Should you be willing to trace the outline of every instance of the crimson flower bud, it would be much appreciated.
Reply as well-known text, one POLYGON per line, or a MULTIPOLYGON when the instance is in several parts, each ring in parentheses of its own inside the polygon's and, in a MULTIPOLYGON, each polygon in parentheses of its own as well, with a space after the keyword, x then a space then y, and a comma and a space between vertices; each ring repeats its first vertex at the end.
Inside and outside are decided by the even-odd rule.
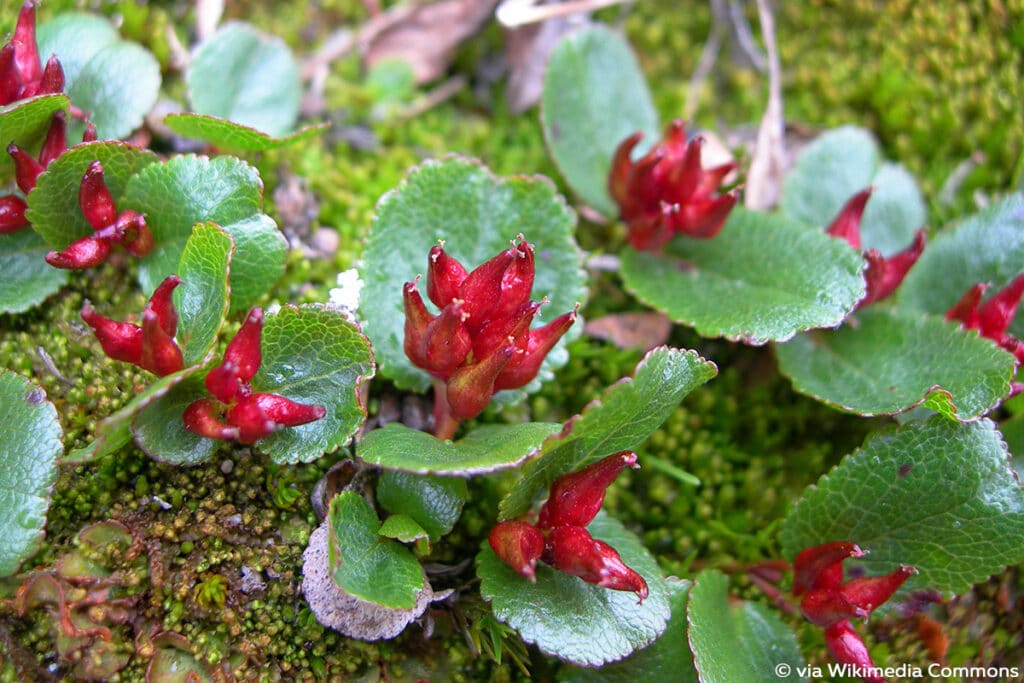
POLYGON ((505 273, 517 257, 517 249, 506 249, 468 274, 460 287, 460 297, 463 301, 464 310, 467 315, 467 324, 475 328, 486 322, 498 304, 502 293, 502 283, 505 273))
POLYGON ((262 362, 261 341, 263 318, 262 308, 254 307, 249 313, 243 324, 225 350, 224 358, 225 362, 230 363, 235 367, 239 380, 245 383, 250 382, 257 372, 262 362))
POLYGON ((415 366, 431 371, 424 352, 424 347, 427 327, 434 317, 428 312, 416 287, 419 279, 418 277, 411 282, 405 283, 403 290, 403 303, 405 315, 403 348, 407 356, 415 366))
POLYGON ((106 261, 111 251, 111 244, 106 240, 97 238, 93 236, 86 236, 75 241, 61 252, 49 251, 44 260, 53 267, 65 269, 82 269, 96 266, 106 261))
POLYGON ((472 350, 475 358, 486 357, 496 350, 510 343, 515 347, 517 353, 525 353, 528 348, 530 333, 530 326, 536 313, 540 309, 541 303, 527 301, 512 316, 492 319, 478 329, 472 339, 472 350))
POLYGON ((826 644, 830 654, 835 661, 855 667, 861 671, 864 676, 863 680, 867 683, 885 683, 885 678, 869 673, 875 669, 866 646, 848 621, 841 621, 825 629, 825 636, 826 644))
POLYGON ((842 585, 840 591, 843 597, 849 604, 854 605, 866 612, 870 612, 889 599, 904 582, 912 575, 918 573, 916 569, 902 564, 898 569, 886 575, 853 579, 842 585))
POLYGON ((187 429, 203 437, 212 439, 235 440, 239 439, 239 429, 222 421, 219 415, 219 405, 211 399, 203 398, 192 402, 186 409, 183 415, 183 420, 187 429))
POLYGON ((638 132, 621 142, 613 156, 608 186, 610 193, 619 206, 621 216, 627 224, 630 243, 637 250, 658 250, 678 233, 697 238, 710 238, 717 234, 737 201, 737 192, 715 195, 726 176, 736 168, 735 162, 704 170, 701 161, 701 138, 687 141, 684 122, 676 120, 667 128, 663 141, 654 146, 644 157, 633 163, 631 154, 643 136, 638 132))
POLYGON ((801 610, 806 619, 815 625, 827 628, 841 621, 853 618, 866 618, 870 611, 848 601, 841 591, 829 588, 811 589, 805 593, 801 602, 801 610))
POLYGON ((549 529, 566 525, 584 527, 591 522, 601 508, 606 490, 625 467, 637 468, 637 455, 630 451, 623 451, 609 456, 578 471, 565 474, 554 481, 550 488, 550 496, 539 512, 538 525, 541 529, 549 529))
POLYGON ((39 161, 43 168, 47 166, 67 149, 66 124, 66 113, 62 110, 58 110, 53 116, 47 134, 40 151, 39 157, 39 161))
POLYGON ((644 578, 626 565, 616 550, 606 543, 593 538, 585 528, 577 526, 561 526, 551 530, 547 538, 543 558, 545 562, 565 573, 578 577, 587 582, 611 589, 636 592, 641 601, 648 596, 648 587, 644 578))
POLYGON ((41 76, 38 80, 26 83, 21 94, 21 98, 27 98, 45 94, 54 94, 62 92, 65 84, 65 79, 62 67, 56 56, 51 56, 42 72, 41 76))
POLYGON ((1021 274, 982 305, 981 298, 987 286, 981 283, 970 288, 958 302, 946 314, 947 320, 959 320, 965 329, 977 329, 982 337, 990 339, 1015 356, 1018 364, 1024 362, 1024 345, 1007 331, 1014 317, 1024 290, 1024 274, 1021 274))
POLYGON ((142 351, 140 360, 137 364, 142 368, 160 377, 168 375, 181 370, 184 366, 182 353, 172 337, 164 331, 157 313, 148 305, 142 314, 142 351))
POLYGON ((35 186, 37 177, 43 172, 44 166, 38 161, 30 156, 24 149, 13 143, 7 146, 7 151, 14 161, 16 181, 19 188, 26 196, 35 186))
POLYGON ((826 230, 830 236, 845 240, 853 249, 860 250, 861 246, 860 224, 867 202, 873 191, 874 187, 868 187, 849 199, 826 230))
POLYGON ((7 43, 0 51, 0 106, 7 105, 19 99, 22 86, 21 78, 17 71, 15 63, 15 47, 13 43, 7 43))
POLYGON ((244 444, 250 444, 269 435, 280 428, 297 426, 323 418, 327 411, 322 406, 297 403, 282 396, 266 393, 256 393, 237 402, 227 413, 227 421, 238 428, 239 432, 238 440, 244 444))
POLYGON ((794 560, 794 578, 792 591, 797 597, 810 588, 838 588, 842 580, 842 563, 845 559, 862 557, 865 553, 854 543, 842 541, 835 541, 815 546, 801 551, 794 560))
POLYGON ((574 310, 556 318, 543 327, 530 331, 526 350, 515 355, 496 378, 494 384, 495 391, 518 388, 526 385, 537 375, 545 357, 559 340, 576 321, 578 305, 574 310))
POLYGON ((24 200, 20 197, 16 195, 9 195, 5 196, 0 196, 0 234, 10 234, 16 232, 29 225, 28 221, 25 214, 27 206, 24 200))
POLYGON ((432 248, 429 253, 428 259, 427 282, 427 296, 439 308, 443 308, 459 295, 460 288, 467 275, 467 271, 460 262, 446 253, 443 249, 443 243, 432 248))
POLYGON ((982 297, 989 285, 982 283, 977 283, 967 290, 958 302, 945 313, 945 318, 951 321, 956 320, 961 322, 965 329, 978 329, 980 325, 979 307, 982 297))
POLYGON ((100 161, 94 161, 89 166, 81 181, 79 192, 79 202, 82 213, 94 230, 100 230, 114 223, 116 219, 116 210, 112 196, 104 181, 102 165, 100 161))
POLYGON ((514 346, 509 344, 476 363, 459 367, 447 381, 447 399, 453 416, 459 420, 471 419, 484 410, 490 402, 494 391, 495 379, 512 357, 515 350, 514 346))
POLYGON ((541 532, 533 525, 520 521, 505 521, 494 526, 489 534, 488 541, 496 556, 522 576, 531 582, 535 582, 535 567, 544 550, 545 541, 541 532))
POLYGON ((114 223, 114 232, 120 236, 118 242, 123 244, 128 252, 136 256, 142 257, 148 255, 153 248, 154 240, 151 232, 143 216, 132 210, 125 210, 118 215, 114 223))
POLYGON ((154 312, 164 333, 169 336, 175 336, 177 329, 178 315, 173 302, 173 292, 177 286, 181 284, 181 279, 176 275, 170 275, 161 282, 150 297, 147 308, 154 312))
POLYGON ((865 298, 857 305, 861 307, 884 299, 891 295, 904 280, 907 273, 920 256, 924 248, 926 240, 925 231, 917 230, 911 245, 902 251, 888 258, 884 257, 876 250, 872 249, 867 251, 865 255, 868 265, 865 275, 867 290, 865 298))
POLYGON ((138 326, 130 323, 114 321, 96 312, 87 301, 83 306, 81 313, 81 317, 92 329, 105 354, 112 359, 134 364, 138 364, 142 357, 142 329, 138 326))
POLYGON ((494 309, 490 314, 492 318, 500 318, 514 315, 519 308, 528 303, 533 286, 535 275, 534 249, 521 233, 518 237, 519 243, 513 245, 512 251, 515 256, 502 276, 500 297, 494 309))
POLYGON ((467 315, 460 299, 454 299, 428 324, 424 334, 423 345, 423 356, 433 375, 446 380, 458 366, 462 365, 474 345, 466 324, 467 315))
POLYGON ((35 33, 36 17, 34 3, 30 0, 21 5, 13 37, 11 42, 14 46, 14 57, 15 65, 24 83, 28 83, 39 80, 41 76, 41 65, 35 33))

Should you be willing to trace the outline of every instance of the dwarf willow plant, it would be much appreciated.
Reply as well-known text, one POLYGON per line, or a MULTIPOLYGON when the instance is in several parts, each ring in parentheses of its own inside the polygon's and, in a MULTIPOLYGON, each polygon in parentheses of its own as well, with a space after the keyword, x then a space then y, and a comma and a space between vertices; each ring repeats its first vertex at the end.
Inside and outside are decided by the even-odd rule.
MULTIPOLYGON (((8 371, 0 373, 0 525, 0 576, 15 576, 40 543, 58 464, 113 457, 130 442, 161 462, 191 466, 209 460, 224 441, 252 447, 279 465, 312 462, 349 444, 366 421, 366 384, 378 373, 403 392, 435 392, 429 432, 396 421, 360 435, 348 466, 356 472, 329 501, 304 555, 303 591, 316 619, 356 639, 393 638, 453 592, 435 588, 423 559, 455 529, 470 492, 466 479, 514 470, 474 559, 480 594, 501 626, 565 664, 569 679, 761 681, 770 670, 798 679, 805 660, 792 630, 771 607, 730 598, 727 576, 710 567, 689 578, 667 577, 636 533, 602 509, 605 490, 624 468, 646 465, 642 447, 691 391, 714 378, 719 368, 696 351, 660 346, 568 421, 522 421, 506 412, 567 362, 567 343, 582 334, 578 313, 589 295, 583 254, 575 242, 576 214, 546 177, 497 177, 476 160, 455 156, 423 162, 379 200, 359 267, 363 289, 355 321, 338 308, 318 304, 264 311, 258 304, 285 269, 287 242, 263 207, 263 184, 255 168, 235 156, 159 155, 120 140, 140 125, 160 87, 159 69, 145 48, 121 40, 107 22, 87 15, 59 16, 36 32, 31 1, 0 56, 0 140, 14 141, 0 170, 16 185, 0 202, 0 311, 14 315, 36 307, 84 270, 116 257, 137 259, 138 285, 149 298, 137 321, 107 318, 105 301, 87 301, 80 316, 95 336, 97 354, 144 369, 153 378, 112 415, 100 416, 87 446, 65 453, 56 408, 39 388, 8 371), (240 329, 218 355, 225 321, 244 315, 240 329)), ((737 162, 704 168, 700 142, 677 120, 661 134, 651 95, 627 43, 608 29, 593 26, 560 41, 546 71, 541 119, 549 150, 573 191, 596 211, 625 225, 620 277, 634 298, 703 335, 771 348, 796 390, 854 415, 901 415, 809 488, 778 526, 777 542, 793 583, 768 588, 822 629, 831 656, 873 677, 874 662, 853 622, 915 590, 955 594, 1024 559, 1024 494, 1009 466, 997 408, 1014 392, 1024 327, 1015 314, 1024 284, 1024 197, 1016 192, 926 240, 924 205, 914 179, 901 167, 883 160, 871 135, 854 127, 828 132, 807 148, 785 180, 777 212, 742 209, 737 162)), ((280 42, 232 22, 197 47, 186 81, 191 111, 166 117, 168 127, 226 150, 263 151, 317 134, 317 126, 294 131, 300 87, 294 61, 280 42), (281 86, 274 95, 250 86, 261 78, 281 86)), ((21 605, 65 595, 67 578, 43 571, 24 578, 21 605)), ((130 546, 132 534, 111 522, 82 530, 82 545, 130 546)), ((221 580, 210 578, 202 602, 221 603, 221 580)), ((81 675, 112 676, 126 660, 81 675)))

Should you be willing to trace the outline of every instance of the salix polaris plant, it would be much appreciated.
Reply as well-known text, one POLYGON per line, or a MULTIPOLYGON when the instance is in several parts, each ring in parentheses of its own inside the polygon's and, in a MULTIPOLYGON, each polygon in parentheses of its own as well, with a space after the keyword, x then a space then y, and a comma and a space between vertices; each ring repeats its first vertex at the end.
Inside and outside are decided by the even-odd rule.
MULTIPOLYGON (((636 297, 703 335, 759 344, 773 341, 781 371, 792 379, 795 388, 842 410, 863 415, 894 415, 924 406, 896 426, 871 438, 805 494, 782 525, 780 536, 785 559, 795 560, 794 596, 801 597, 804 617, 823 628, 832 658, 866 670, 867 680, 876 680, 871 656, 850 620, 866 616, 906 583, 906 590, 930 589, 949 596, 1024 558, 1024 494, 1009 467, 1007 450, 988 415, 1021 386, 1014 381, 1020 346, 1014 321, 1024 281, 1024 196, 1012 193, 987 210, 927 239, 925 208, 914 179, 902 167, 882 161, 877 145, 867 132, 849 127, 826 133, 804 151, 784 183, 779 211, 767 213, 739 209, 732 194, 715 194, 715 187, 737 169, 732 163, 707 169, 700 163, 700 136, 686 141, 681 122, 672 123, 664 141, 636 154, 635 147, 658 126, 643 77, 622 38, 597 26, 564 38, 554 51, 546 73, 542 119, 550 152, 578 196, 607 217, 623 219, 629 244, 620 252, 622 281, 636 297), (842 581, 845 560, 868 567, 873 577, 842 581), (989 286, 998 293, 982 301, 989 286), (965 550, 977 542, 986 551, 965 550)), ((687 605, 672 616, 686 623, 651 648, 651 654, 616 664, 617 675, 643 676, 647 667, 672 659, 671 650, 688 646, 694 657, 684 664, 703 680, 754 680, 772 667, 749 651, 726 662, 717 651, 739 652, 751 620, 760 620, 786 662, 803 661, 783 623, 753 610, 729 610, 723 602, 727 583, 722 575, 706 571, 680 590, 687 605)), ((520 566, 529 555, 520 550, 512 564, 520 566)))

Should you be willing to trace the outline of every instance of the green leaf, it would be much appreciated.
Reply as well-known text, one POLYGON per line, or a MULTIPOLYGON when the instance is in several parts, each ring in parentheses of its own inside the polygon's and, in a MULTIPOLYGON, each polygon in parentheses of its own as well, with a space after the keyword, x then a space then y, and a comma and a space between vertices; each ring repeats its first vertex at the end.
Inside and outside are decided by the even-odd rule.
POLYGON ((138 447, 155 460, 176 465, 195 465, 207 461, 220 445, 219 441, 202 437, 186 429, 183 419, 184 410, 194 401, 208 396, 203 380, 203 374, 191 374, 149 402, 134 415, 130 425, 131 433, 138 447))
POLYGON ((289 464, 311 461, 344 445, 363 423, 366 417, 366 408, 360 395, 360 386, 374 376, 373 354, 368 342, 357 326, 336 310, 319 305, 289 306, 266 317, 262 334, 262 365, 251 383, 254 391, 278 394, 297 402, 325 406, 327 413, 322 419, 296 427, 282 429, 257 443, 276 463, 289 464))
POLYGON ((524 641, 534 644, 545 653, 580 666, 597 666, 621 659, 652 642, 665 631, 670 612, 668 590, 657 563, 635 535, 625 529, 620 523, 601 512, 588 527, 592 536, 607 543, 617 550, 625 564, 645 578, 649 588, 649 596, 640 604, 634 592, 611 590, 591 584, 543 565, 537 565, 536 583, 531 583, 497 558, 486 542, 477 557, 481 596, 491 602, 495 617, 518 631, 524 641))
POLYGON ((52 490, 57 478, 57 460, 63 450, 63 434, 54 405, 46 397, 45 391, 17 374, 5 370, 0 372, 0 429, 0 538, 4 539, 0 547, 0 577, 15 574, 22 562, 35 551, 41 542, 52 490))
POLYGON ((198 367, 190 367, 176 373, 157 379, 118 411, 99 422, 93 435, 93 440, 88 446, 69 452, 61 462, 68 463, 83 462, 108 455, 117 451, 131 440, 131 425, 136 416, 148 406, 163 397, 177 385, 198 371, 198 367))
POLYGON ((145 116, 155 104, 161 84, 160 66, 154 56, 142 46, 132 42, 118 41, 97 52, 84 66, 74 81, 68 81, 66 90, 76 106, 90 113, 90 119, 96 127, 98 139, 116 139, 125 138, 142 125, 145 116))
POLYGON ((196 225, 185 246, 177 271, 182 281, 174 293, 174 300, 179 319, 176 340, 181 347, 186 365, 193 365, 201 362, 213 347, 228 310, 229 294, 228 279, 234 243, 230 235, 213 223, 196 225))
POLYGON ((151 166, 133 178, 127 188, 124 206, 146 214, 154 239, 154 249, 141 263, 139 277, 143 290, 149 293, 166 277, 175 272, 186 242, 195 224, 208 221, 218 223, 236 241, 231 270, 231 312, 245 310, 252 306, 283 273, 287 247, 284 238, 271 218, 262 213, 263 186, 256 169, 237 158, 224 155, 214 159, 186 154, 151 166))
POLYGON ((190 113, 169 114, 164 119, 164 124, 178 134, 191 139, 201 140, 223 150, 247 152, 260 152, 291 145, 319 135, 329 127, 329 122, 307 126, 293 133, 279 137, 274 137, 254 128, 217 117, 190 113))
MULTIPOLYGON (((54 112, 68 110, 69 100, 65 94, 50 94, 17 101, 0 108, 0 139, 7 144, 14 142, 23 148, 33 151, 37 143, 41 142, 49 128, 54 112)), ((9 154, 2 154, 0 160, 0 176, 6 177, 12 175, 14 170, 13 161, 9 154)))
POLYGON ((692 351, 661 347, 651 351, 639 362, 632 378, 624 378, 607 389, 601 399, 588 405, 580 415, 568 421, 561 434, 544 442, 540 456, 526 466, 522 476, 500 505, 500 519, 515 518, 528 511, 538 493, 547 490, 555 479, 569 472, 576 471, 618 451, 637 449, 668 417, 688 393, 718 374, 716 366, 692 351))
POLYGON ((101 50, 119 40, 118 32, 108 20, 95 14, 70 12, 60 14, 49 21, 39 24, 37 28, 37 42, 40 55, 44 62, 50 54, 56 54, 60 60, 66 84, 74 82, 87 63, 101 50))
POLYGON ((797 390, 841 409, 867 416, 901 413, 924 403, 952 419, 971 420, 994 408, 1009 392, 1015 366, 1015 358, 990 341, 941 318, 913 312, 899 312, 885 307, 871 306, 857 312, 854 320, 835 331, 823 330, 801 335, 775 347, 781 372, 789 377, 797 390))
POLYGON ((910 579, 909 585, 958 594, 1007 566, 1024 561, 1024 491, 1009 469, 1007 449, 993 423, 988 420, 960 424, 935 415, 926 421, 912 421, 896 429, 873 435, 814 486, 809 487, 780 527, 780 539, 785 556, 792 559, 802 549, 829 541, 852 541, 871 553, 857 561, 872 575, 891 571, 901 563, 914 566, 921 574, 910 579))
POLYGON ((851 126, 844 126, 825 133, 804 149, 792 171, 785 178, 780 199, 780 208, 783 214, 814 226, 828 226, 838 214, 849 198, 870 186, 875 187, 861 221, 861 238, 863 249, 875 248, 888 256, 910 245, 915 230, 925 226, 927 219, 925 203, 915 179, 905 168, 898 164, 882 162, 877 142, 868 130, 851 126))
POLYGON ((865 294, 864 258, 844 242, 781 216, 757 213, 735 208, 722 230, 714 239, 700 240, 681 237, 672 241, 663 253, 639 252, 628 248, 622 254, 621 272, 624 284, 636 297, 676 321, 694 327, 701 336, 720 337, 755 345, 788 339, 798 332, 812 328, 837 326, 865 294))
POLYGON ((378 479, 376 501, 386 510, 396 515, 408 516, 427 532, 431 540, 435 541, 452 530, 460 515, 468 494, 465 479, 455 477, 422 476, 403 472, 383 471, 378 479))
POLYGON ((359 494, 352 491, 344 491, 331 500, 328 514, 330 535, 329 562, 335 583, 348 593, 363 600, 389 608, 412 609, 416 604, 417 595, 423 590, 424 578, 422 568, 409 550, 396 542, 380 536, 381 525, 376 514, 359 494))
POLYGON ((429 534, 412 518, 403 514, 392 514, 382 523, 378 532, 380 536, 396 540, 403 543, 411 543, 418 540, 429 538, 429 534))
MULTIPOLYGON (((990 294, 1005 286, 1024 270, 1024 195, 1016 193, 1002 199, 986 209, 966 218, 950 229, 944 229, 928 245, 897 291, 899 306, 941 315, 959 301, 969 288, 979 282, 991 284, 990 294)), ((1024 315, 1019 311, 1011 330, 1017 337, 1024 336, 1024 315)))
POLYGON ((669 592, 671 616, 667 629, 654 643, 622 660, 593 669, 575 668, 558 678, 563 683, 635 683, 640 680, 646 683, 699 683, 687 639, 687 600, 692 582, 668 577, 665 582, 669 592))
POLYGON ((701 683, 734 683, 738 681, 772 683, 779 680, 809 680, 798 673, 806 666, 794 634, 775 612, 759 604, 744 602, 739 606, 730 606, 727 577, 718 571, 711 570, 700 573, 691 589, 688 609, 689 643, 701 683), (779 666, 783 664, 789 665, 784 671, 779 666))
POLYGON ((262 34, 248 24, 234 21, 225 24, 203 42, 195 52, 186 78, 192 107, 196 112, 233 121, 274 136, 281 136, 291 132, 297 118, 301 96, 301 79, 298 67, 289 49, 279 38, 262 34))
MULTIPOLYGON (((547 296, 551 301, 540 313, 547 321, 569 310, 586 299, 585 275, 581 268, 583 258, 573 238, 574 215, 548 180, 540 176, 497 178, 477 161, 449 156, 441 161, 428 161, 413 169, 397 188, 380 199, 365 248, 360 276, 364 283, 360 316, 366 321, 365 330, 373 345, 382 374, 404 389, 424 391, 432 385, 430 375, 410 363, 403 350, 404 326, 402 286, 426 271, 429 250, 441 239, 445 240, 445 249, 470 271, 507 248, 519 232, 536 247, 536 276, 532 296, 535 301, 547 296)), ((564 353, 550 353, 540 373, 549 373, 568 359, 564 353)), ((580 334, 583 325, 576 323, 556 347, 556 351, 580 334)))
MULTIPOLYGON (((103 168, 105 182, 113 197, 118 210, 129 208, 122 199, 129 180, 145 167, 157 161, 156 154, 122 142, 96 141, 75 146, 51 162, 37 180, 37 185, 27 198, 29 210, 27 216, 36 232, 40 234, 53 249, 62 250, 77 239, 92 234, 93 230, 81 212, 78 197, 82 177, 92 162, 101 161, 103 168)), ((147 215, 147 223, 153 217, 147 215)))
POLYGON ((617 216, 618 210, 607 189, 612 157, 619 143, 637 131, 642 131, 650 142, 660 135, 657 113, 643 73, 629 45, 620 34, 600 25, 593 25, 563 38, 552 51, 544 77, 541 106, 541 119, 545 140, 551 155, 568 183, 584 201, 608 217, 617 216))
POLYGON ((0 313, 18 313, 31 309, 56 292, 68 282, 69 271, 50 267, 43 259, 50 249, 40 236, 28 227, 15 233, 7 235, 0 235, 0 276, 0 313))
POLYGON ((364 461, 384 468, 419 474, 438 474, 450 476, 468 476, 516 467, 538 450, 544 440, 562 429, 559 423, 534 423, 487 425, 477 428, 458 441, 441 440, 425 432, 411 429, 399 423, 391 423, 365 435, 359 445, 357 454, 364 461))

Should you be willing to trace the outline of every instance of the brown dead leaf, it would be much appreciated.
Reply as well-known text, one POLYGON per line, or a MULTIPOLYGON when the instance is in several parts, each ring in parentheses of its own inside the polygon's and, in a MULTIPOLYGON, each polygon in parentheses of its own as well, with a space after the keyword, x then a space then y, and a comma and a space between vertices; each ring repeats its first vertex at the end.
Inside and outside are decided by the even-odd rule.
POLYGON ((551 52, 558 41, 565 35, 576 30, 587 23, 586 17, 581 15, 556 17, 542 22, 504 29, 505 42, 509 73, 506 89, 506 98, 509 111, 514 114, 523 113, 539 101, 542 91, 544 71, 551 52))
POLYGON ((445 72, 458 45, 476 33, 491 16, 498 0, 442 0, 438 2, 424 4, 392 14, 393 10, 373 20, 385 20, 390 13, 392 18, 382 30, 369 32, 369 39, 361 45, 364 63, 368 68, 385 59, 403 59, 412 66, 416 83, 421 84, 435 80, 445 72))
POLYGON ((667 342, 671 328, 671 322, 665 315, 655 312, 629 312, 609 315, 588 321, 584 329, 585 333, 593 337, 605 340, 622 349, 637 348, 649 350, 667 342))

